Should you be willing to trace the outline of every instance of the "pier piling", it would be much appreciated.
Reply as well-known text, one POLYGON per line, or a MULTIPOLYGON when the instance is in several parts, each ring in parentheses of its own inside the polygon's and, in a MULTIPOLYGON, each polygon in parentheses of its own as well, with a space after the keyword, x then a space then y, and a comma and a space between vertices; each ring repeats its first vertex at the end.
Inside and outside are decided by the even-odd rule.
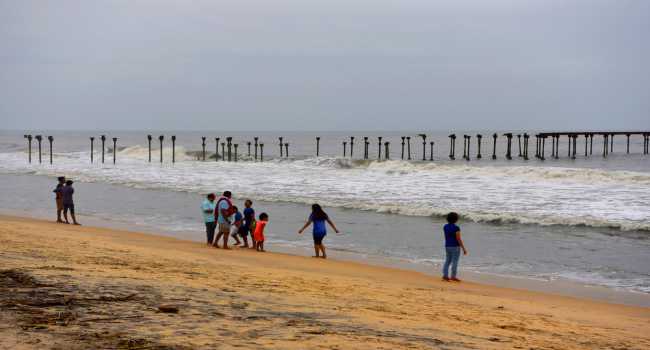
POLYGON ((498 137, 497 133, 494 133, 493 136, 493 152, 492 159, 495 160, 497 159, 496 152, 496 147, 497 137, 498 137))
POLYGON ((225 142, 221 142, 222 156, 222 160, 226 161, 225 160, 225 157, 226 153, 225 148, 226 144, 225 142))
POLYGON ((254 156, 256 162, 258 159, 258 137, 254 137, 254 156))
POLYGON ((431 161, 435 160, 433 158, 433 153, 434 141, 430 141, 430 161, 431 161))
POLYGON ((320 137, 316 137, 316 154, 317 158, 319 156, 320 144, 320 137))
POLYGON ((626 134, 627 142, 626 153, 628 154, 630 153, 629 149, 630 141, 630 134, 626 134))
POLYGON ((260 162, 263 162, 264 158, 263 157, 263 150, 264 144, 262 143, 259 144, 260 148, 260 162))
POLYGON ((38 148, 38 154, 39 164, 43 163, 42 162, 42 148, 41 144, 42 140, 42 135, 36 135, 35 138, 37 140, 38 148))
POLYGON ((369 157, 369 152, 368 148, 369 146, 368 137, 364 137, 364 159, 366 159, 366 161, 369 157))
POLYGON ((53 163, 53 136, 48 136, 47 138, 49 142, 49 146, 50 162, 51 166, 53 163))
POLYGON ((90 155, 91 165, 94 161, 94 137, 90 137, 90 155))
POLYGON ((611 149, 610 147, 610 153, 613 153, 614 147, 614 136, 615 136, 614 134, 610 134, 611 139, 610 140, 611 149))
POLYGON ((24 135, 24 139, 25 137, 28 141, 28 161, 31 165, 32 159, 32 135, 24 135))
POLYGON ((113 164, 116 164, 116 157, 117 149, 116 145, 117 139, 118 138, 114 137, 112 138, 113 144, 113 164))
POLYGON ((464 139, 462 140, 464 141, 463 146, 463 159, 467 159, 467 135, 463 135, 464 139))
POLYGON ((402 136, 401 139, 401 160, 404 160, 405 145, 405 141, 406 137, 404 136, 402 136))
POLYGON ((205 140, 206 142, 206 138, 204 135, 202 138, 201 136, 202 142, 202 160, 205 161, 206 159, 206 145, 205 140))
POLYGON ((390 159, 390 152, 389 147, 390 143, 389 142, 385 142, 384 144, 385 148, 385 159, 388 160, 390 159))
POLYGON ((279 140, 280 156, 282 159, 283 155, 283 137, 280 137, 278 138, 279 140))
POLYGON ((228 160, 229 162, 232 161, 232 137, 228 137, 226 138, 228 150, 228 160))
POLYGON ((528 160, 528 153, 529 135, 526 133, 525 132, 523 136, 524 138, 524 157, 523 155, 524 160, 528 160))
POLYGON ((148 162, 151 163, 151 149, 152 135, 147 135, 148 143, 148 162))
POLYGON ((503 135, 507 137, 507 147, 506 158, 509 160, 513 159, 512 158, 511 154, 512 152, 512 140, 513 134, 511 133, 506 133, 503 135))
POLYGON ((522 157, 522 149, 521 138, 521 134, 517 134, 518 144, 518 157, 522 157))
POLYGON ((251 143, 249 140, 247 143, 247 157, 249 157, 250 159, 251 155, 251 143))
POLYGON ((382 138, 380 135, 378 138, 378 160, 381 160, 382 144, 382 138))
POLYGON ((343 156, 344 158, 347 157, 347 141, 344 141, 342 142, 343 146, 343 156))
POLYGON ((584 134, 585 138, 585 143, 584 154, 585 158, 588 157, 588 142, 589 136, 588 134, 584 134))
POLYGON ((350 139, 350 158, 353 158, 354 142, 355 137, 353 136, 351 136, 350 139))
POLYGON ((454 134, 452 134, 448 136, 450 140, 450 150, 449 157, 451 160, 455 160, 455 147, 456 135, 454 134))
POLYGON ((544 137, 541 137, 541 141, 542 145, 541 150, 541 155, 540 159, 543 160, 545 160, 545 141, 547 137, 546 136, 542 136, 544 137))
POLYGON ((238 145, 236 142, 234 145, 234 161, 237 162, 238 160, 238 145))
POLYGON ((427 135, 425 134, 419 134, 418 137, 419 135, 422 139, 423 145, 423 151, 422 160, 425 161, 426 159, 426 141, 427 135))
POLYGON ((102 164, 104 164, 105 158, 105 143, 106 137, 105 135, 101 135, 100 140, 101 138, 102 146, 102 155, 101 160, 102 164))
POLYGON ((476 136, 477 138, 477 142, 478 152, 476 157, 477 159, 481 159, 482 158, 481 151, 482 136, 481 134, 477 134, 476 136))
MULTIPOLYGON (((215 161, 219 161, 220 156, 219 154, 219 150, 220 138, 218 137, 216 137, 215 140, 216 141, 215 146, 215 161)), ((223 152, 222 155, 221 157, 223 157, 223 152)))
POLYGON ((159 137, 160 147, 160 163, 163 163, 163 147, 164 135, 160 135, 159 137))
POLYGON ((172 163, 175 163, 175 146, 176 136, 174 135, 171 136, 172 144, 172 163))
POLYGON ((407 160, 411 160, 411 147, 410 143, 411 137, 409 136, 407 136, 407 160))
POLYGON ((285 143, 285 157, 287 157, 288 159, 289 155, 289 143, 285 143))

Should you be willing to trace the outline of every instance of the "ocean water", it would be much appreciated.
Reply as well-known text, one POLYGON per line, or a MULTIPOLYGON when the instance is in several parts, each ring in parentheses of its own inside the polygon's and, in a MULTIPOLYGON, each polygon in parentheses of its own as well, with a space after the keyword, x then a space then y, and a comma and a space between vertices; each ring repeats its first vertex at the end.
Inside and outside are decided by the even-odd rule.
MULTIPOLYGON (((513 160, 505 160, 505 138, 499 137, 496 160, 491 159, 492 145, 491 132, 483 132, 482 159, 476 160, 476 140, 472 138, 470 162, 462 159, 463 145, 462 136, 456 142, 456 161, 448 160, 449 140, 446 133, 428 133, 426 160, 422 162, 422 142, 416 133, 373 132, 339 133, 229 133, 239 145, 239 162, 227 162, 214 160, 215 132, 176 133, 176 163, 171 163, 170 132, 166 132, 161 164, 157 137, 161 132, 154 133, 152 163, 148 163, 147 132, 106 132, 107 137, 119 137, 115 165, 111 148, 106 151, 106 163, 102 164, 100 145, 95 139, 94 164, 90 163, 89 136, 100 136, 90 132, 41 132, 55 137, 53 165, 44 142, 42 165, 34 149, 32 164, 27 163, 27 143, 22 132, 3 131, 0 135, 0 173, 4 177, 2 208, 20 210, 31 208, 45 212, 52 206, 50 189, 54 176, 64 175, 77 181, 77 206, 83 215, 160 228, 182 237, 202 239, 202 225, 197 207, 203 193, 232 190, 237 201, 250 197, 271 214, 273 242, 280 245, 308 247, 312 242, 295 234, 308 213, 308 204, 319 202, 328 209, 344 233, 340 236, 330 235, 328 242, 332 248, 359 254, 403 259, 437 269, 442 256, 440 232, 446 212, 459 211, 470 255, 463 259, 462 267, 471 271, 545 280, 560 279, 650 294, 650 156, 642 155, 642 137, 631 138, 630 154, 626 153, 625 137, 616 137, 613 153, 603 159, 601 139, 594 138, 593 155, 584 158, 584 139, 579 139, 577 160, 567 158, 567 139, 560 142, 560 159, 550 159, 550 142, 547 142, 547 161, 518 158, 517 138, 513 139, 513 160), (247 144, 255 135, 264 143, 265 162, 256 162, 248 155, 247 144), (401 160, 401 136, 411 135, 412 161, 401 160), (354 157, 343 157, 343 143, 352 135, 356 136, 354 157), (385 146, 378 161, 378 134, 391 143, 390 160, 385 160, 385 146), (278 135, 289 143, 289 157, 279 157, 278 135), (363 135, 370 136, 369 160, 363 160, 363 135), (206 136, 208 161, 201 161, 201 136, 206 136), (320 157, 315 156, 315 136, 321 136, 320 157), (36 195, 43 202, 35 207, 26 199, 36 195), (430 162, 430 140, 434 141, 434 162, 430 162)), ((535 155, 533 138, 528 155, 535 155)))

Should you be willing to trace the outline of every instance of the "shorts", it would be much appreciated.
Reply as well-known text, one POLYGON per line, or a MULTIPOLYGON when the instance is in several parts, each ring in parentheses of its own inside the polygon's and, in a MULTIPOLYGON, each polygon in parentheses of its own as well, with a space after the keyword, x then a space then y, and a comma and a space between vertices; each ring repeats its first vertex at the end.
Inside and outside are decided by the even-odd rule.
POLYGON ((224 234, 229 234, 230 232, 230 230, 231 224, 227 223, 219 223, 218 225, 219 229, 219 233, 224 234))
POLYGON ((238 232, 241 237, 247 237, 250 231, 250 227, 244 226, 240 226, 238 232))
POLYGON ((74 205, 73 203, 63 203, 63 208, 65 211, 69 211, 72 215, 73 214, 75 213, 74 205))
POLYGON ((56 200, 56 204, 57 210, 62 210, 64 209, 63 202, 62 198, 57 198, 56 200))
POLYGON ((321 245, 323 241, 324 237, 325 239, 326 234, 315 234, 314 232, 313 236, 314 244, 317 245, 321 245))
POLYGON ((230 235, 232 236, 234 236, 238 233, 239 229, 237 226, 233 225, 231 225, 230 230, 230 235))

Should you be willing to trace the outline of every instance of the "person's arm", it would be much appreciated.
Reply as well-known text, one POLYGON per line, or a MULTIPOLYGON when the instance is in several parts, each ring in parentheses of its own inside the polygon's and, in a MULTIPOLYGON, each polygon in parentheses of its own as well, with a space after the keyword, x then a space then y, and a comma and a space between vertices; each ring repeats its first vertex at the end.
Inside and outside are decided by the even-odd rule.
POLYGON ((302 234, 305 229, 311 224, 312 224, 312 220, 310 218, 305 224, 299 231, 299 234, 302 234))
POLYGON ((336 227, 334 223, 328 218, 326 220, 330 226, 334 229, 336 233, 340 233, 338 229, 336 227))
POLYGON ((226 209, 220 209, 220 212, 224 219, 227 223, 231 223, 230 222, 228 215, 228 210, 226 209))
POLYGON ((460 247, 462 248, 464 256, 465 255, 467 255, 467 251, 461 238, 461 232, 460 230, 456 232, 456 238, 459 243, 460 247))
POLYGON ((202 205, 203 212, 207 214, 209 214, 214 213, 214 210, 209 207, 210 206, 202 205))

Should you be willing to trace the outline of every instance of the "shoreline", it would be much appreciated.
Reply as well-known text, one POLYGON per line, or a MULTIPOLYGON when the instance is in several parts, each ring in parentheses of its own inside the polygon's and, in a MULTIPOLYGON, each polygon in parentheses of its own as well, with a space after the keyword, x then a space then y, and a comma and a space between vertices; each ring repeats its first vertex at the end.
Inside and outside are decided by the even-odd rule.
MULTIPOLYGON (((610 287, 586 284, 564 279, 546 280, 523 276, 503 275, 492 273, 481 273, 462 269, 462 262, 459 270, 463 279, 468 281, 491 286, 500 286, 525 291, 537 292, 631 306, 650 307, 650 294, 619 289, 610 287)), ((379 267, 394 268, 411 272, 419 272, 431 278, 438 279, 440 267, 436 265, 420 264, 403 259, 349 252, 329 247, 330 260, 338 260, 379 267)), ((134 232, 131 228, 136 225, 135 232, 178 239, 190 242, 202 242, 194 238, 198 235, 203 238, 203 232, 178 234, 178 232, 164 230, 146 225, 137 225, 127 222, 112 221, 87 215, 83 217, 85 221, 90 223, 90 227, 111 229, 128 232, 134 232)), ((308 256, 312 250, 311 246, 306 248, 268 241, 267 251, 271 253, 282 253, 302 257, 308 256)), ((46 223, 54 221, 43 220, 39 215, 30 215, 27 211, 0 209, 0 216, 37 220, 46 223)))
POLYGON ((134 343, 144 347, 167 346, 178 349, 231 347, 310 348, 322 345, 331 348, 451 348, 455 349, 550 348, 576 349, 617 347, 639 349, 650 347, 650 339, 644 331, 650 321, 650 308, 628 306, 467 282, 458 284, 441 281, 418 272, 337 260, 325 260, 279 253, 211 249, 201 243, 150 234, 84 226, 76 227, 20 217, 0 216, 0 240, 4 243, 0 256, 0 303, 6 306, 0 312, 0 317, 8 327, 0 328, 0 343, 8 348, 25 349, 62 347, 77 348, 117 348, 134 343), (176 308, 176 313, 169 314, 159 310, 164 305, 176 308))

